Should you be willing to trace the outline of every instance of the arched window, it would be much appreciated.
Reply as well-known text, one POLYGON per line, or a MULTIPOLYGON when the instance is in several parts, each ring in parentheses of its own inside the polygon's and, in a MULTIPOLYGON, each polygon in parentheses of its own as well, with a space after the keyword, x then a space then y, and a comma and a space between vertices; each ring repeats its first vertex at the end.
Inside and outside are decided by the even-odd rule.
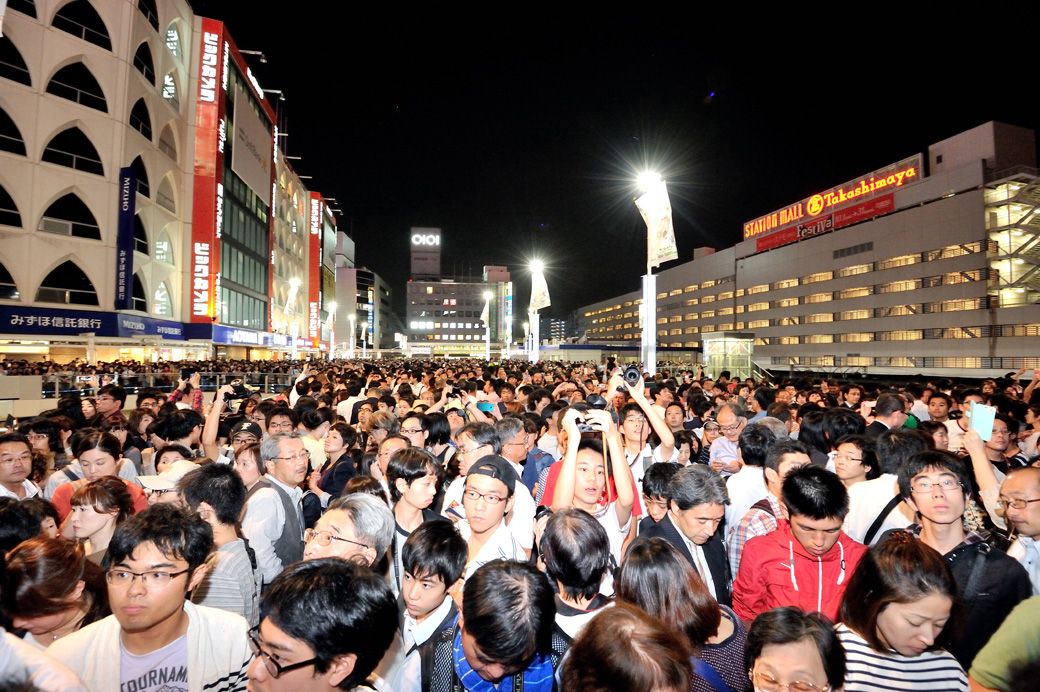
POLYGON ((142 159, 139 155, 131 162, 130 167, 133 171, 137 182, 137 191, 145 197, 150 197, 150 187, 148 175, 142 159))
POLYGON ((8 36, 0 37, 0 77, 8 79, 32 87, 30 73, 20 53, 8 36))
POLYGON ((39 230, 50 233, 97 240, 101 239, 100 228, 93 214, 81 199, 74 193, 68 193, 51 204, 40 219, 39 230))
POLYGON ((153 301, 153 314, 166 317, 172 317, 173 313, 171 297, 165 283, 160 283, 154 292, 153 301))
POLYGON ((36 8, 34 0, 8 0, 7 5, 7 9, 15 10, 33 18, 37 18, 36 8))
POLYGON ((166 100, 170 102, 175 109, 179 109, 179 93, 177 84, 175 78, 172 73, 166 73, 163 78, 162 97, 166 100))
POLYGON ((94 109, 107 113, 107 101, 103 91, 91 72, 83 63, 77 62, 64 67, 53 76, 46 89, 47 93, 55 95, 94 109))
POLYGON ((173 265, 174 261, 173 245, 167 232, 162 230, 155 244, 155 252, 154 256, 155 260, 161 262, 173 265))
POLYGON ((147 255, 149 254, 149 244, 146 230, 139 214, 136 214, 134 220, 134 250, 147 255))
POLYGON ((139 10, 145 17, 150 25, 158 32, 159 24, 158 13, 155 0, 139 0, 137 6, 139 10))
POLYGON ((182 55, 182 50, 179 32, 175 23, 171 23, 168 27, 166 31, 165 41, 167 49, 177 58, 180 59, 182 55))
POLYGON ((24 141, 20 132, 14 122, 2 108, 0 108, 0 150, 6 151, 23 156, 26 156, 26 151, 24 141))
POLYGON ((159 149, 176 162, 177 158, 176 139, 172 127, 168 124, 163 130, 160 136, 158 145, 159 149))
POLYGON ((132 284, 132 309, 147 313, 147 300, 143 285, 139 275, 134 273, 132 284))
POLYGON ((4 265, 0 262, 0 299, 13 300, 18 300, 20 296, 14 281, 11 275, 4 265))
POLYGON ((61 9, 55 16, 52 26, 107 50, 111 50, 112 46, 108 31, 102 19, 88 0, 72 0, 61 9))
POLYGON ((129 123, 133 128, 141 133, 149 142, 152 138, 152 130, 150 114, 143 98, 140 98, 134 105, 129 116, 129 123))
POLYGON ((176 205, 173 188, 168 177, 164 177, 160 183, 157 191, 156 200, 158 204, 172 213, 176 213, 176 205))
POLYGON ((96 149, 83 132, 76 127, 71 127, 57 134, 48 144, 45 148, 42 157, 43 161, 99 175, 104 175, 103 165, 96 149))
POLYGON ((133 65, 146 79, 151 85, 155 86, 155 72, 153 59, 147 42, 142 42, 135 54, 133 60, 133 65))
POLYGON ((39 302, 59 303, 77 305, 99 305, 97 293, 91 281, 86 275, 72 260, 65 262, 57 267, 47 275, 41 283, 35 299, 39 302))
POLYGON ((0 186, 0 225, 16 227, 20 228, 22 225, 20 214, 14 201, 3 186, 0 186))

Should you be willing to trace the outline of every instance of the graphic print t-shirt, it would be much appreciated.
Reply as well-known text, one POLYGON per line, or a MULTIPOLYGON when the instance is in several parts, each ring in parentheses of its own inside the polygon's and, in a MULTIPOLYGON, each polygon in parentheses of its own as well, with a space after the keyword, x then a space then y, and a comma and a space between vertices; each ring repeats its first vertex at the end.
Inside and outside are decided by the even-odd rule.
POLYGON ((159 650, 141 655, 132 654, 120 643, 120 661, 121 683, 120 692, 187 692, 188 688, 187 657, 187 638, 185 634, 159 650))

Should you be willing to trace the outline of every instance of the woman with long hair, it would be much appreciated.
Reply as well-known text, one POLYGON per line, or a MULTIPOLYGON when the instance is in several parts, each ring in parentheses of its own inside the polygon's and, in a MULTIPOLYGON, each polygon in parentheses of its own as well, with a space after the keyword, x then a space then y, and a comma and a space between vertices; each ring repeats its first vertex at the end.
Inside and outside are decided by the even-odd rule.
POLYGON ((709 692, 720 687, 717 682, 722 681, 733 691, 746 688, 747 674, 743 664, 746 635, 745 627, 733 611, 715 600, 685 557, 673 546, 661 538, 637 538, 630 546, 619 571, 616 586, 616 595, 619 600, 633 604, 684 635, 695 655, 691 661, 695 675, 694 690, 709 692))
POLYGON ((954 630, 959 613, 957 584, 943 556, 907 532, 894 532, 871 549, 856 568, 844 595, 837 632, 846 651, 848 662, 845 692, 853 692, 899 688, 919 690, 969 690, 967 676, 955 657, 943 648, 954 630))
POLYGON ((340 496, 346 483, 357 474, 355 455, 358 436, 354 428, 344 423, 334 423, 327 432, 324 441, 324 450, 327 457, 325 463, 308 477, 308 488, 321 499, 322 507, 326 507, 329 501, 340 496))
MULTIPOLYGON (((117 438, 110 433, 94 430, 78 437, 74 444, 75 455, 84 477, 61 484, 54 492, 50 500, 64 523, 71 512, 71 497, 80 488, 97 479, 107 476, 117 476, 122 464, 130 462, 123 459, 121 445, 117 438)), ((148 507, 147 499, 141 487, 121 479, 132 498, 134 511, 142 511, 148 507)))
POLYGON ((13 627, 26 630, 25 640, 41 648, 45 648, 58 639, 108 615, 107 588, 101 568, 87 558, 83 545, 75 542, 41 536, 22 542, 7 554, 6 567, 3 574, 2 589, 4 610, 11 616, 13 627))
POLYGON ((72 510, 64 532, 65 536, 77 539, 83 544, 88 558, 101 565, 110 541, 117 526, 133 513, 132 500, 122 479, 106 476, 93 481, 78 489, 72 497, 72 510))

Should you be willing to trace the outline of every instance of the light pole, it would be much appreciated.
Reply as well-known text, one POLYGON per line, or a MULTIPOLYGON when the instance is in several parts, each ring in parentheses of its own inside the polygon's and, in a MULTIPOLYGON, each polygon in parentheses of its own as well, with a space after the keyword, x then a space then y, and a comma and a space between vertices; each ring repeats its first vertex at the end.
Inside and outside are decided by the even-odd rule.
POLYGON ((335 341, 335 322, 336 310, 338 306, 335 301, 330 301, 327 306, 328 310, 328 316, 325 324, 330 328, 329 353, 328 360, 334 360, 335 341))
POLYGON ((356 312, 352 312, 348 314, 349 330, 348 352, 347 358, 351 360, 355 358, 356 332, 356 312))
POLYGON ((529 354, 530 346, 530 327, 529 322, 525 321, 522 326, 524 331, 524 351, 529 354))
POLYGON ((529 361, 536 364, 539 360, 539 325, 538 310, 550 306, 550 299, 544 274, 545 263, 539 259, 535 259, 530 262, 531 278, 531 299, 529 309, 529 320, 531 324, 532 344, 529 354, 529 361))
POLYGON ((482 315, 484 323, 485 335, 485 360, 490 362, 491 344, 490 315, 490 306, 493 294, 490 290, 485 290, 483 293, 485 304, 482 315))
POLYGON ((641 356, 645 371, 653 375, 656 371, 656 279, 651 270, 664 262, 678 258, 672 223, 671 210, 665 182, 658 172, 644 171, 638 175, 637 185, 643 194, 634 200, 647 227, 647 270, 642 282, 643 296, 640 313, 642 321, 641 356))

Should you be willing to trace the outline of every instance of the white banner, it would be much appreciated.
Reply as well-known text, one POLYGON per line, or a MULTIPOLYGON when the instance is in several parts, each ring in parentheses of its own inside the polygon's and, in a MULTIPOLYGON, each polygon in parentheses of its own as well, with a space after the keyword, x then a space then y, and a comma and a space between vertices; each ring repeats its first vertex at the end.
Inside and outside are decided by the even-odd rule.
POLYGON ((489 325, 489 311, 490 301, 486 300, 481 314, 480 319, 484 325, 489 325))
POLYGON ((273 136, 271 130, 252 108, 248 92, 236 88, 235 98, 234 131, 232 157, 232 169, 263 201, 265 205, 270 206, 272 187, 271 169, 273 152, 273 136))
POLYGON ((634 201, 647 227, 647 253, 649 267, 656 267, 667 261, 678 259, 678 255, 672 220, 672 212, 665 182, 661 181, 634 201))
POLYGON ((540 310, 550 306, 551 302, 544 274, 540 270, 532 273, 531 295, 530 308, 533 310, 540 310))

